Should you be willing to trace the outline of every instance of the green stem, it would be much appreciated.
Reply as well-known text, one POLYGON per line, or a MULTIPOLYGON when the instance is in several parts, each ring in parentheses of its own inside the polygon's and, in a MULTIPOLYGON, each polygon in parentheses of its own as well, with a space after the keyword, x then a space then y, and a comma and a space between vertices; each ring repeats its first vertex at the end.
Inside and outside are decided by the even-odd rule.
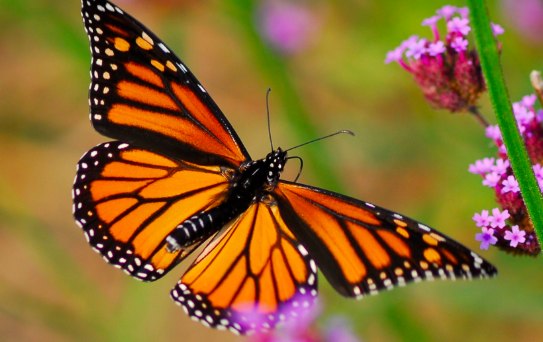
POLYGON ((524 201, 539 241, 543 241, 543 198, 532 169, 532 165, 517 126, 513 113, 502 71, 495 39, 491 27, 485 1, 479 0, 468 0, 477 47, 481 61, 482 70, 486 80, 490 97, 502 135, 503 141, 506 147, 509 160, 515 176, 519 184, 524 201))

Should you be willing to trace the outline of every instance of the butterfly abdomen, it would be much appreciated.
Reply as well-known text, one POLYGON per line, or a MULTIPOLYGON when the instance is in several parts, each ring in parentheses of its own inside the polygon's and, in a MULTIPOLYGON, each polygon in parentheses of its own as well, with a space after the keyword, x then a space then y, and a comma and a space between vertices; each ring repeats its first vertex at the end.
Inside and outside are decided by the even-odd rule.
POLYGON ((169 252, 174 252, 195 243, 206 239, 226 225, 230 221, 248 208, 249 204, 243 207, 233 206, 230 201, 226 201, 218 206, 193 216, 186 220, 174 229, 166 238, 167 245, 166 247, 169 252))
POLYGON ((225 200, 217 206, 208 210, 199 213, 184 221, 169 234, 166 239, 168 252, 173 252, 207 238, 219 230, 228 223, 247 210, 251 204, 263 198, 266 193, 266 184, 270 189, 275 185, 285 164, 286 153, 279 149, 270 153, 266 158, 251 162, 240 168, 234 178, 225 200))

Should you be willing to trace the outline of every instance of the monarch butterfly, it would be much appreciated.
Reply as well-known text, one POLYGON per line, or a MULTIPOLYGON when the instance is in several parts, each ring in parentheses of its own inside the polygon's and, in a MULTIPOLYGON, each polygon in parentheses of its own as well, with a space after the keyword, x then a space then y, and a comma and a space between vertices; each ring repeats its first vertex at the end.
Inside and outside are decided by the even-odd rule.
POLYGON ((204 242, 209 241, 170 293, 172 298, 194 319, 208 326, 243 334, 257 330, 271 329, 279 322, 297 314, 295 307, 309 307, 317 294, 317 269, 321 270, 328 281, 343 296, 359 298, 414 281, 437 278, 477 278, 496 275, 496 268, 475 253, 448 237, 416 221, 366 202, 314 187, 279 179, 287 159, 287 152, 278 148, 259 160, 252 160, 240 139, 222 112, 196 78, 160 39, 135 19, 113 4, 104 0, 82 0, 82 15, 91 50, 90 118, 95 129, 104 135, 119 140, 101 144, 88 151, 79 161, 73 191, 73 214, 89 243, 108 262, 143 281, 153 281, 162 277, 204 242))

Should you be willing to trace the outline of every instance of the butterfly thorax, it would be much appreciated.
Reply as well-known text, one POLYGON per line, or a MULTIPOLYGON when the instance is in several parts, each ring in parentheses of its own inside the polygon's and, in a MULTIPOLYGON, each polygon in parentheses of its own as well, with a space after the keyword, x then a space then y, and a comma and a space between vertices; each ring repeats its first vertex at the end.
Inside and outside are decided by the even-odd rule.
POLYGON ((166 238, 166 247, 168 251, 173 252, 207 238, 219 230, 248 209, 251 204, 258 201, 266 200, 269 194, 276 186, 286 161, 286 152, 279 148, 269 153, 264 159, 247 162, 241 165, 239 169, 232 177, 229 190, 223 202, 212 208, 196 214, 178 225, 166 238))

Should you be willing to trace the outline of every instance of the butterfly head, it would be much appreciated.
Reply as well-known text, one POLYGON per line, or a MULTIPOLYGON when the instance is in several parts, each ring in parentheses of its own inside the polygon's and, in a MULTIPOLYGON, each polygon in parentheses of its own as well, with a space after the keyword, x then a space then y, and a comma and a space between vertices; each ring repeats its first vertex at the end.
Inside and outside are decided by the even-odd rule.
POLYGON ((279 148, 268 154, 264 160, 267 170, 267 174, 266 181, 268 185, 275 186, 277 183, 284 168, 287 158, 287 152, 282 150, 279 148))

